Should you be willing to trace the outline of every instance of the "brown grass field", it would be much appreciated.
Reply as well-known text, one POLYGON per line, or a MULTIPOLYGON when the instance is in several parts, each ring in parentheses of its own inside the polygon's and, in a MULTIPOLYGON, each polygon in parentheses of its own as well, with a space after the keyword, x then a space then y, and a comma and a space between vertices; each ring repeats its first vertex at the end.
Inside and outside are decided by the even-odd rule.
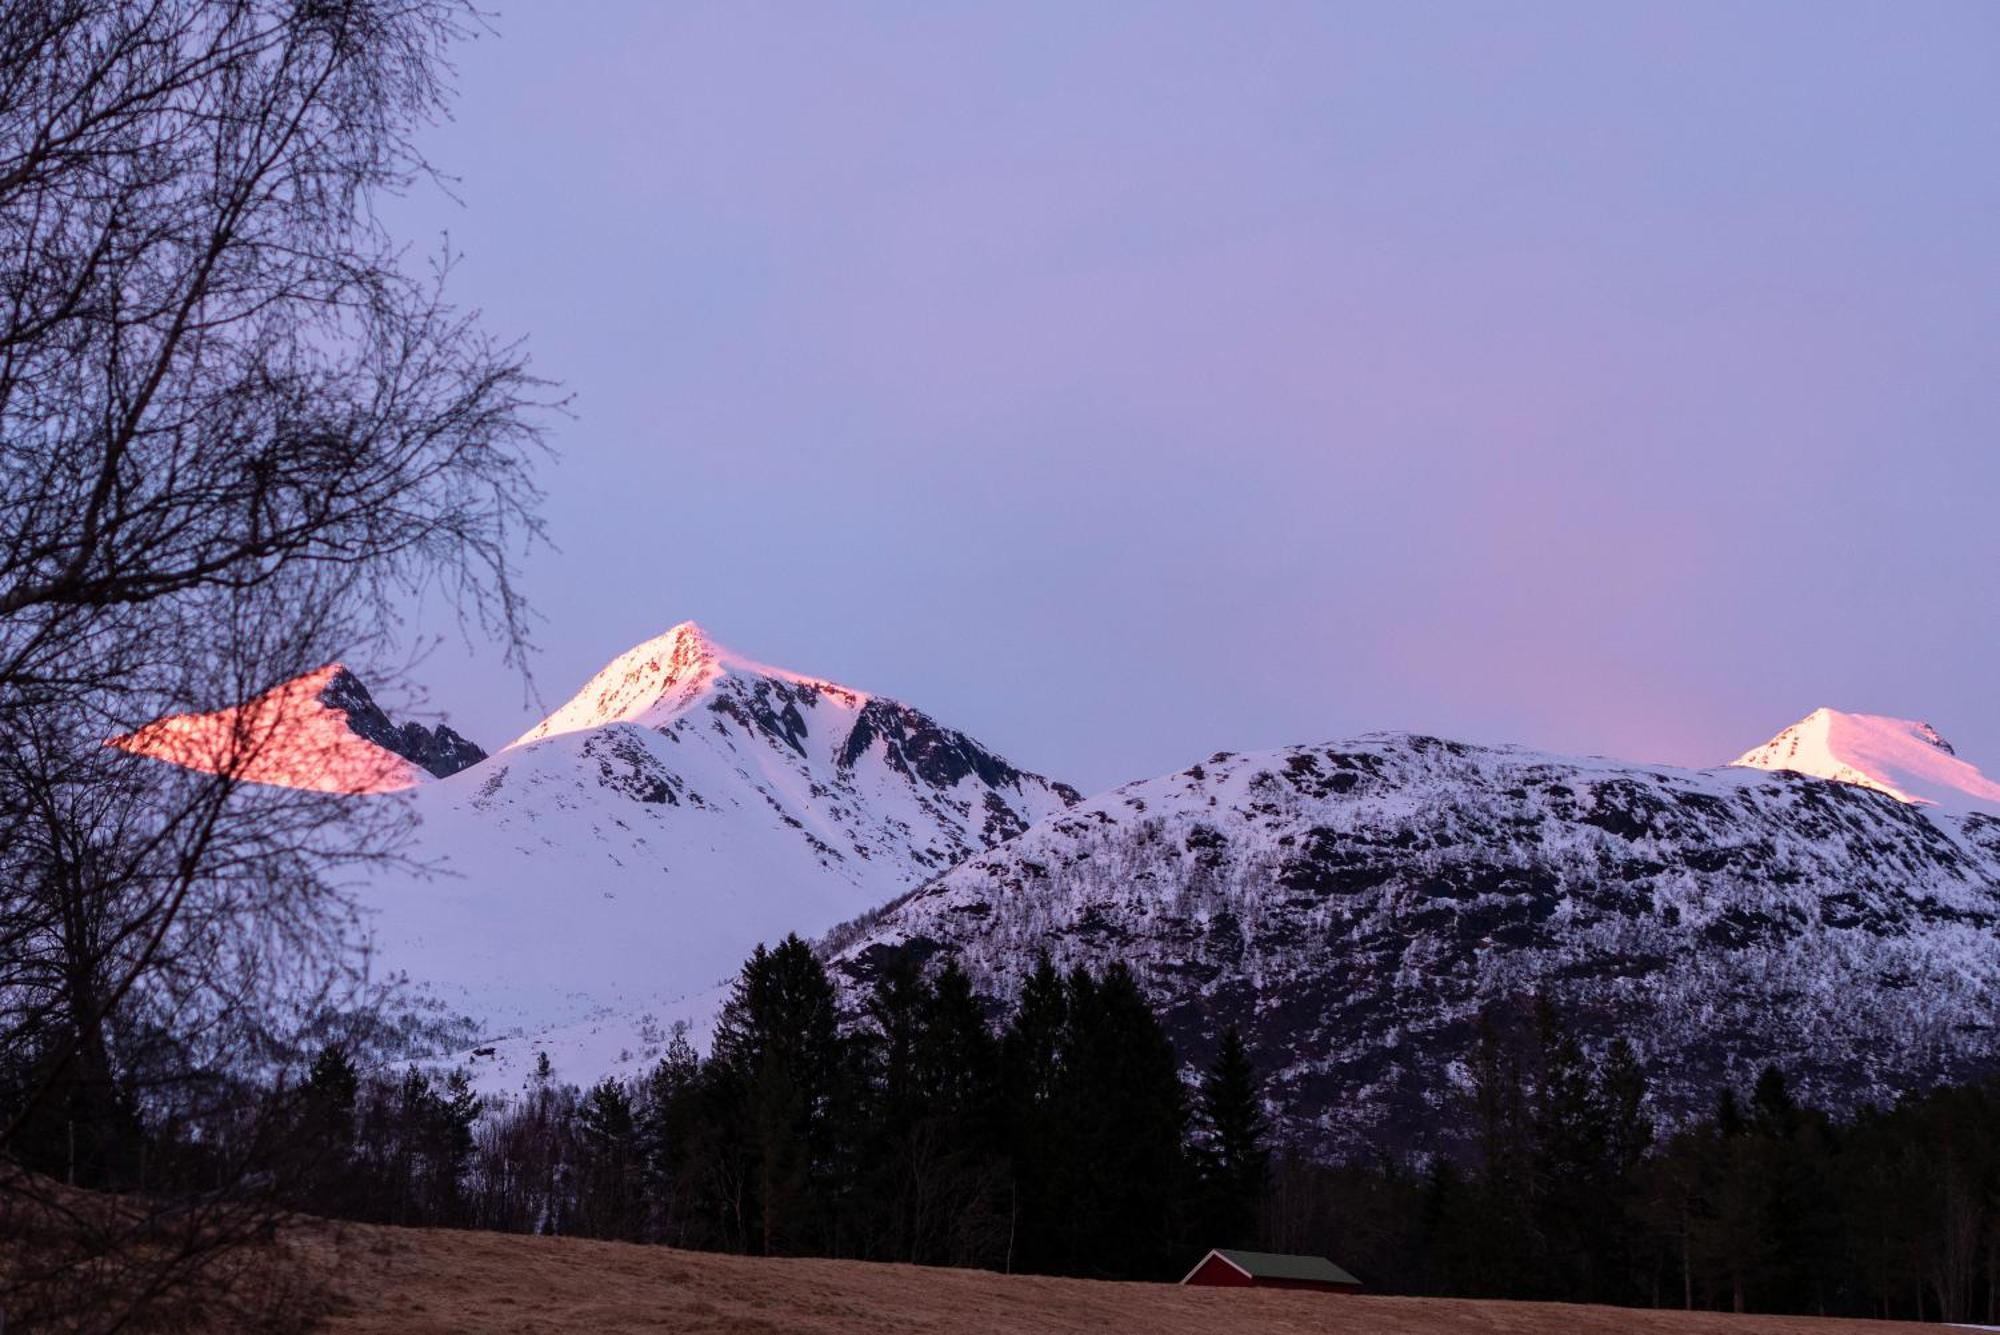
POLYGON ((826 1260, 773 1260, 684 1252, 661 1247, 458 1231, 318 1226, 291 1242, 335 1263, 335 1304, 327 1329, 343 1335, 429 1335, 436 1332, 488 1332, 505 1335, 551 1332, 787 1332, 964 1335, 1132 1331, 1152 1335, 1213 1335, 1218 1332, 1414 1335, 1753 1335, 1764 1332, 1818 1335, 1917 1328, 1896 1323, 1653 1311, 1553 1304, 1188 1289, 1158 1284, 1115 1283, 826 1260))

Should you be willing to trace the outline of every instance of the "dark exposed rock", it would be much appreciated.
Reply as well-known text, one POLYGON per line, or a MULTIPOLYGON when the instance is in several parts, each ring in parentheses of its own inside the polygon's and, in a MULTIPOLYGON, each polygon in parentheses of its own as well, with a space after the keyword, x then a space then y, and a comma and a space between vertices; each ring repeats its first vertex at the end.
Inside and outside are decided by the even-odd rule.
POLYGON ((346 714, 349 728, 356 734, 426 770, 435 777, 445 778, 487 758, 487 752, 440 722, 434 729, 410 721, 397 726, 377 704, 358 677, 343 667, 332 676, 320 696, 322 703, 346 714))
POLYGON ((1022 773, 960 732, 943 727, 922 712, 893 700, 878 697, 868 701, 862 708, 838 758, 842 768, 850 768, 879 740, 891 767, 941 789, 953 787, 968 775, 976 775, 988 788, 1019 787, 1022 773))

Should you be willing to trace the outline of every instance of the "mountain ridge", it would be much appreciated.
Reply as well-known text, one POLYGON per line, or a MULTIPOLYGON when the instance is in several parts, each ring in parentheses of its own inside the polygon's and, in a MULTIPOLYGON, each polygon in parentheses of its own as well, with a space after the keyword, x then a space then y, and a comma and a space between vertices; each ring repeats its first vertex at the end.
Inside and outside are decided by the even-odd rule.
POLYGON ((403 791, 462 770, 485 758, 486 752, 441 723, 429 728, 414 722, 394 723, 375 701, 362 681, 342 663, 333 662, 273 687, 240 704, 213 711, 169 716, 107 743, 131 753, 210 773, 227 771, 243 781, 315 791, 378 795, 403 791))
POLYGON ((758 943, 795 931, 809 936, 1010 837, 1079 798, 1074 789, 1019 767, 911 705, 808 675, 770 667, 719 645, 693 623, 683 623, 614 657, 540 724, 483 762, 414 792, 420 847, 440 872, 426 879, 389 877, 366 893, 383 958, 476 1019, 484 1036, 590 1026, 611 1017, 630 1016, 631 1061, 657 1046, 657 1026, 645 1021, 714 986, 758 943))
POLYGON ((1780 769, 1873 788, 1903 801, 2000 816, 2000 785, 1962 757, 1929 723, 1886 716, 1849 713, 1821 707, 1731 763, 1748 768, 1780 769))
POLYGON ((1926 724, 1820 709, 1726 767, 1698 771, 1390 733, 1209 760, 1085 799, 897 700, 756 662, 686 621, 614 657, 538 724, 489 758, 449 731, 398 728, 338 664, 270 692, 320 734, 394 760, 396 782, 360 786, 414 802, 431 877, 388 877, 363 893, 382 960, 476 1022, 486 1056, 473 1064, 481 1089, 518 1088, 539 1050, 554 1051, 565 1079, 635 1073, 660 1052, 672 1021, 707 1027, 723 981, 756 942, 817 932, 853 1000, 888 951, 959 955, 996 1005, 1043 947, 1070 963, 1134 962, 1186 1053, 1199 1058, 1228 1014, 1245 1016, 1269 1054, 1284 1125, 1329 1147, 1442 1123, 1465 1073, 1467 1036, 1483 1008, 1550 988, 1566 994, 1597 1038, 1637 1023, 1699 1040, 1642 1043, 1676 1107, 1766 1049, 1799 1064, 1805 1087, 1889 1097, 1904 1083, 1971 1070, 1988 1042, 2000 905, 2000 822, 1982 805, 1985 777, 1926 724), (1832 1036, 1887 1057, 1873 1068, 1841 1059, 1828 1046, 1832 1036))
POLYGON ((1183 1054, 1198 1065, 1230 1022, 1242 1025, 1269 1077, 1278 1121, 1289 1138, 1328 1153, 1427 1145, 1461 1135, 1480 1018, 1549 994, 1595 1044, 1620 1034, 1636 1042, 1668 1116, 1703 1110, 1723 1083, 1742 1083, 1775 1060, 1806 1090, 1836 1108, 1992 1068, 2000 984, 2000 819, 1903 802, 1872 787, 1759 768, 1684 769, 1464 744, 1418 734, 1377 733, 1316 746, 1228 754, 1095 796, 829 935, 822 945, 854 1006, 890 957, 956 958, 991 1004, 1004 1007, 1044 949, 1060 967, 1127 962, 1152 997, 1183 1054))

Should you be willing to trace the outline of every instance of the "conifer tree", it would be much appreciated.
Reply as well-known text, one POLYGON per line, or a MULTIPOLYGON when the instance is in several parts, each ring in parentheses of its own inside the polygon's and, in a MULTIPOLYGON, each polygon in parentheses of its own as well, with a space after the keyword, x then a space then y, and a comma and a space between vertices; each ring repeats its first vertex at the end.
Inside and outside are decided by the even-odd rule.
POLYGON ((588 1091, 577 1110, 577 1128, 581 1161, 578 1184, 580 1227, 591 1236, 624 1239, 635 1237, 637 1221, 634 1162, 637 1127, 632 1100, 622 1084, 607 1076, 588 1091))
POLYGON ((1053 1267, 1061 1251, 1056 1238, 1061 1214, 1060 1178, 1071 1133, 1057 1109, 1063 1047, 1069 1021, 1069 995, 1064 980, 1046 952, 1041 952, 1024 984, 1001 1046, 1007 1153, 1013 1170, 1009 1206, 1009 1244, 1002 1264, 1004 1269, 1044 1270, 1053 1267))
POLYGON ((863 1063, 870 1095, 869 1117, 860 1129, 862 1194, 869 1220, 864 1245, 873 1255, 895 1260, 916 1261, 918 1221, 913 1165, 924 1108, 919 1069, 919 1052, 931 1003, 930 987, 920 964, 908 954, 892 957, 879 972, 866 1007, 870 1023, 864 1033, 863 1063))
POLYGON ((1621 1035, 1610 1042, 1599 1072, 1599 1097, 1602 1104, 1607 1150, 1613 1171, 1622 1177, 1633 1173, 1653 1141, 1654 1127, 1646 1105, 1649 1083, 1633 1046, 1621 1035))
POLYGON ((921 1087, 931 1108, 967 1136, 983 1136, 986 1119, 991 1112, 997 1079, 998 1052, 983 1011, 972 990, 971 981, 953 959, 941 966, 928 997, 928 1012, 917 1056, 921 1087))
POLYGON ((1041 952, 1023 987, 1013 1019, 1003 1042, 1010 1097, 1027 1106, 1045 1105, 1055 1096, 1064 1036, 1069 1022, 1069 992, 1047 953, 1041 952))
POLYGON ((1202 1139, 1196 1163, 1201 1181, 1198 1243, 1214 1246, 1249 1246, 1255 1241, 1257 1217, 1269 1174, 1269 1153, 1264 1143, 1266 1127, 1256 1073, 1238 1029, 1232 1024, 1224 1033, 1216 1058, 1201 1078, 1197 1120, 1202 1139))
POLYGON ((352 1063, 338 1047, 327 1047, 316 1059, 301 1090, 304 1132, 316 1146, 323 1146, 331 1152, 344 1153, 352 1141, 359 1076, 352 1063))
POLYGON ((710 1179, 696 1153, 704 1128, 699 1105, 703 1072, 701 1062, 688 1039, 684 1024, 677 1027, 661 1060, 645 1078, 642 1101, 635 1113, 636 1133, 646 1187, 646 1231, 649 1238, 684 1247, 697 1238, 696 1207, 704 1182, 710 1179))
POLYGON ((1075 1133, 1065 1176, 1072 1194, 1066 1221, 1067 1264, 1074 1272, 1130 1278, 1162 1276, 1170 1269, 1175 1209, 1189 1182, 1185 1149, 1186 1101, 1175 1054, 1159 1022, 1124 962, 1113 962, 1100 982, 1081 969, 1072 972, 1069 988, 1069 1014, 1059 1104, 1075 1133))
POLYGON ((1504 1297, 1524 1297, 1535 1229, 1531 1211, 1534 1176, 1534 1140, 1529 1109, 1529 1092, 1510 1024, 1515 1018, 1511 1007, 1492 1007, 1480 1014, 1473 1067, 1477 1174, 1464 1206, 1470 1216, 1463 1232, 1469 1242, 1461 1259, 1460 1279, 1466 1291, 1504 1297))
POLYGON ((836 1160, 835 1130, 846 1070, 846 1056, 838 1030, 833 986, 810 947, 794 933, 770 951, 760 945, 746 964, 718 1021, 714 1059, 731 1073, 744 1101, 745 1124, 753 1140, 757 1242, 764 1255, 810 1249, 817 1241, 836 1160))
POLYGON ((360 1076, 345 1054, 337 1047, 328 1047, 318 1055, 300 1091, 296 1152, 303 1164, 298 1188, 309 1207, 339 1214, 355 1208, 350 1177, 360 1076))

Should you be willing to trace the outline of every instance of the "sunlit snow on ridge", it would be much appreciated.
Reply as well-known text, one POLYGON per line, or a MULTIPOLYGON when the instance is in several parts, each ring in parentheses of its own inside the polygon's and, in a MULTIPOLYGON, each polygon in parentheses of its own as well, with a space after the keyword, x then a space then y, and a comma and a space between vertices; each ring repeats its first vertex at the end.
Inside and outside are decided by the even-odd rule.
POLYGON ((108 742, 114 747, 205 773, 226 774, 243 781, 304 790, 352 794, 384 794, 409 789, 429 781, 430 776, 418 766, 352 731, 347 712, 326 703, 327 689, 346 669, 334 662, 278 686, 238 706, 205 713, 170 716, 108 742))
POLYGON ((717 645, 694 621, 685 621, 617 656, 581 687, 569 700, 510 745, 519 746, 548 737, 625 721, 654 727, 670 721, 716 679, 731 671, 816 688, 836 695, 853 708, 865 703, 870 696, 837 684, 760 663, 717 645))
POLYGON ((1907 802, 1937 806, 1949 810, 2000 813, 2000 785, 1958 756, 1928 723, 1883 716, 1846 713, 1822 707, 1732 763, 1741 767, 1789 771, 1872 788, 1907 802))

